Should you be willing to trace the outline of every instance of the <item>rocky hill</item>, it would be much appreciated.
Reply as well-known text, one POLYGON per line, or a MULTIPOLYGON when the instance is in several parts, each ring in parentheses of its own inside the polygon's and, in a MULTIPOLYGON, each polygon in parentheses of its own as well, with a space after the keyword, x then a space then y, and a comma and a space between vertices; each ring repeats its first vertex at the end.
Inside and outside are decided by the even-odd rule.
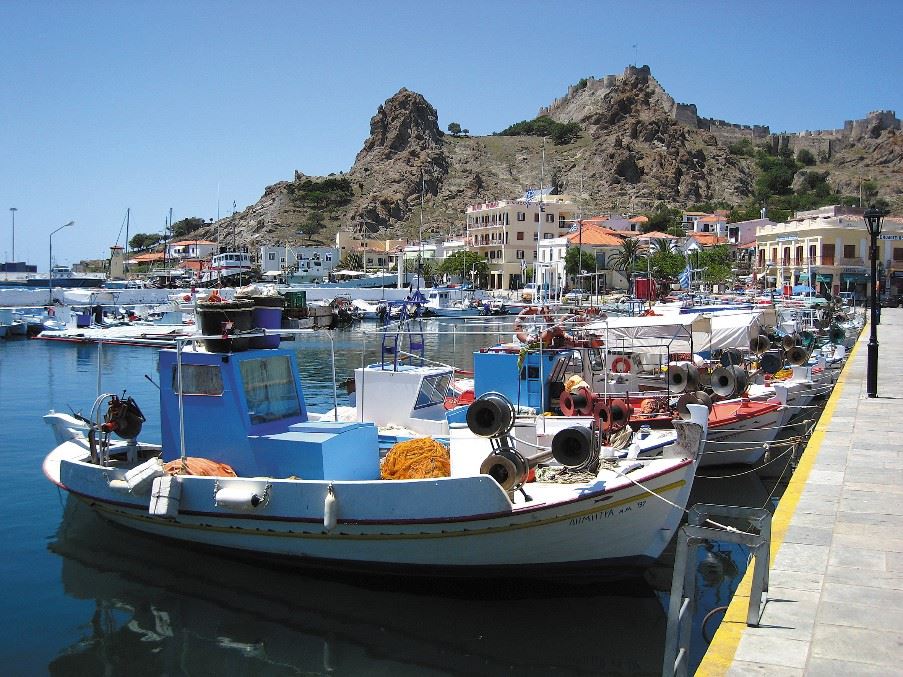
POLYGON ((903 136, 894 113, 876 112, 864 120, 846 123, 842 129, 796 134, 772 134, 766 126, 741 126, 698 116, 694 105, 676 103, 652 76, 648 68, 628 67, 622 75, 586 79, 568 89, 568 94, 538 112, 560 123, 577 123, 582 131, 577 139, 560 145, 532 136, 453 136, 439 130, 437 112, 421 95, 403 88, 380 106, 370 123, 370 133, 350 170, 326 177, 309 177, 297 171, 293 179, 267 187, 259 201, 217 225, 227 233, 234 227, 240 241, 252 246, 273 242, 331 241, 338 227, 397 236, 415 236, 420 226, 420 206, 423 193, 423 229, 425 233, 460 233, 467 204, 516 197, 540 183, 541 157, 545 151, 544 184, 574 196, 587 216, 607 211, 648 211, 660 204, 682 207, 709 200, 741 205, 753 194, 757 171, 752 158, 731 152, 730 145, 744 139, 797 151, 805 147, 819 160, 815 169, 829 172, 829 182, 843 194, 856 194, 863 176, 877 182, 882 196, 898 210, 903 206, 903 136))

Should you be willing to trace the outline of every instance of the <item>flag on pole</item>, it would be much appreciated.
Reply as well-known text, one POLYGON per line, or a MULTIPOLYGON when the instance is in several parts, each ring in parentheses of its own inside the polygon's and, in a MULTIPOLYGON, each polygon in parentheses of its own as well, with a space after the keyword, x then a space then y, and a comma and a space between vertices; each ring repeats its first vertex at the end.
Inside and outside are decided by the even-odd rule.
POLYGON ((683 272, 679 275, 678 280, 679 284, 682 289, 689 289, 691 280, 692 272, 689 262, 683 272))

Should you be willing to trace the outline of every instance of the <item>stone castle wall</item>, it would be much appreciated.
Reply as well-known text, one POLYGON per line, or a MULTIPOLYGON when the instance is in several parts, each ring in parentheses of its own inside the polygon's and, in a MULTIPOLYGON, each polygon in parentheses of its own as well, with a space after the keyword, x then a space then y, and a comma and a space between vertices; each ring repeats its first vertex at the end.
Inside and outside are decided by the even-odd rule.
POLYGON ((773 149, 790 148, 794 154, 805 148, 817 157, 827 159, 836 151, 838 144, 856 140, 868 136, 874 136, 886 129, 901 130, 901 122, 892 110, 872 111, 865 119, 845 121, 843 128, 835 129, 773 134, 767 125, 739 125, 716 119, 699 117, 696 105, 676 102, 651 75, 650 67, 627 66, 622 75, 607 75, 600 78, 588 77, 585 87, 570 86, 565 96, 554 100, 551 105, 540 109, 539 115, 551 115, 557 110, 563 108, 575 97, 585 91, 595 96, 603 96, 626 78, 646 78, 655 92, 657 101, 670 117, 683 126, 706 131, 712 134, 720 145, 727 146, 748 139, 755 144, 770 143, 773 149))

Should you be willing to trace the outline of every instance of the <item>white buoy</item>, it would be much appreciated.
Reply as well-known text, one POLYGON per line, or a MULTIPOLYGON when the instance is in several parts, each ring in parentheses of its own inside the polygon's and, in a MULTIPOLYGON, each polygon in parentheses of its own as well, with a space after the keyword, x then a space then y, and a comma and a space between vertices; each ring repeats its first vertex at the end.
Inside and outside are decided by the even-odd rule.
POLYGON ((324 526, 328 532, 334 529, 337 523, 337 503, 334 488, 332 482, 328 486, 326 496, 324 502, 324 526))

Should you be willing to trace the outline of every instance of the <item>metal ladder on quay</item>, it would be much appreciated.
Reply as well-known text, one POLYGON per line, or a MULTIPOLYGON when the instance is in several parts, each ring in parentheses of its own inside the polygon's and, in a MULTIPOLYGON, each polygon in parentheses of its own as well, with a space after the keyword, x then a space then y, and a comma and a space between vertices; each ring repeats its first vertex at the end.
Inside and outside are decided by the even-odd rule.
POLYGON ((387 369, 389 360, 391 357, 391 369, 397 372, 399 357, 403 336, 407 336, 407 355, 419 359, 419 366, 423 366, 425 359, 425 343, 422 318, 416 308, 413 314, 409 311, 409 302, 405 301, 400 304, 399 314, 394 332, 387 331, 390 313, 386 312, 387 322, 383 327, 383 332, 381 346, 381 363, 383 369, 387 369))
POLYGON ((767 509, 698 504, 689 510, 688 524, 682 527, 678 533, 670 599, 662 673, 663 677, 687 677, 692 625, 696 601, 696 567, 688 565, 696 559, 697 547, 716 540, 749 547, 754 564, 746 621, 748 626, 757 627, 766 600, 769 582, 771 527, 771 514, 767 509), (716 524, 704 526, 712 518, 744 518, 758 533, 746 532, 716 524))

